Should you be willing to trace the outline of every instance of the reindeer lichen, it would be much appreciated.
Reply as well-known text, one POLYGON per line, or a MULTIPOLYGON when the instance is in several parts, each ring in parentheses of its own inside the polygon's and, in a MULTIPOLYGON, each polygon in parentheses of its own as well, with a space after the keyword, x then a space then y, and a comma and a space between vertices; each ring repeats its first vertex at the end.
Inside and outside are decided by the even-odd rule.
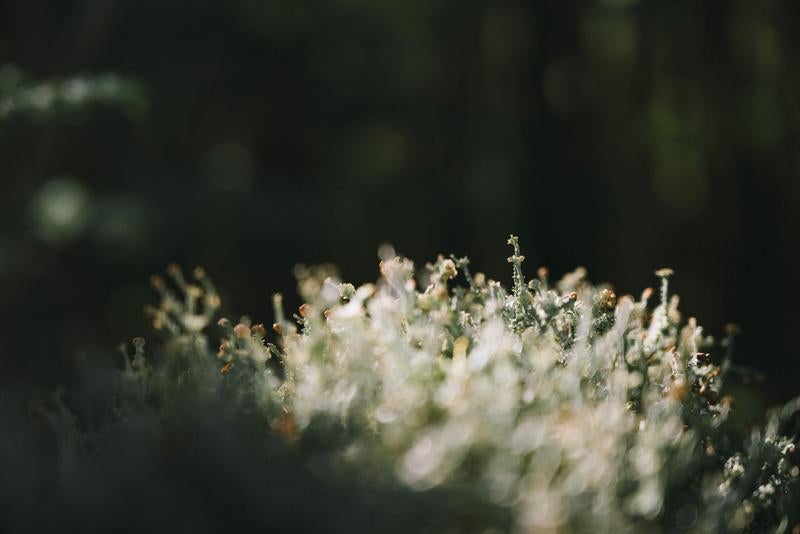
MULTIPOLYGON (((684 321, 669 290, 670 269, 659 269, 660 301, 654 309, 649 305, 650 289, 637 298, 616 295, 608 286, 592 286, 581 268, 551 286, 546 269, 526 284, 518 238, 511 236, 513 283, 511 292, 481 273, 471 274, 467 258, 440 258, 428 267, 428 285, 419 291, 410 260, 388 256, 380 263, 381 280, 357 287, 332 277, 330 269, 298 268, 299 290, 305 301, 293 321, 286 319, 281 298, 276 295, 273 331, 247 320, 220 320, 218 335, 212 329, 220 298, 201 269, 189 283, 175 265, 167 269, 177 293, 160 276, 152 280, 162 303, 149 311, 162 340, 157 356, 144 360, 144 341, 136 341, 133 362, 126 353, 119 394, 122 417, 136 417, 135 410, 166 410, 177 391, 186 388, 260 414, 278 439, 300 448, 309 435, 316 436, 315 454, 325 454, 343 470, 385 484, 399 483, 415 491, 466 491, 479 501, 508 512, 509 524, 494 524, 494 516, 473 519, 469 529, 499 528, 522 532, 626 532, 723 531, 798 532, 798 399, 767 415, 766 423, 742 440, 728 422, 734 404, 723 389, 731 354, 703 332, 693 317, 684 321), (220 336, 218 350, 211 347, 214 335, 220 336), (456 283, 460 272, 467 285, 456 283)), ((723 345, 732 346, 732 330, 723 345)))

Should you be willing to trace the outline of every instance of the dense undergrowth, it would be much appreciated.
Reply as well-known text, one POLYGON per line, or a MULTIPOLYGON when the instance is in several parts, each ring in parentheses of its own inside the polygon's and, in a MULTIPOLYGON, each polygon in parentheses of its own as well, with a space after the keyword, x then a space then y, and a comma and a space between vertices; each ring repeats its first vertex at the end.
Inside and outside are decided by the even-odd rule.
POLYGON ((517 238, 511 236, 513 283, 509 289, 479 273, 471 274, 467 258, 437 258, 416 282, 414 265, 407 259, 384 253, 379 282, 358 287, 341 282, 328 267, 297 268, 298 288, 305 303, 291 319, 285 316, 280 296, 276 296, 273 326, 216 318, 221 299, 201 268, 187 278, 176 265, 168 269, 169 279, 152 278, 161 303, 149 310, 157 335, 146 343, 139 337, 124 352, 124 368, 118 372, 112 413, 92 429, 79 422, 58 398, 48 417, 60 439, 57 464, 61 513, 73 525, 107 527, 122 513, 137 528, 159 529, 178 516, 178 524, 202 531, 240 522, 274 530, 336 531, 699 532, 799 532, 798 399, 768 413, 763 423, 742 436, 728 421, 735 404, 723 388, 731 373, 732 328, 719 343, 706 334, 693 318, 683 319, 668 283, 672 271, 661 269, 658 295, 648 288, 639 298, 617 297, 610 287, 590 285, 582 268, 553 283, 544 268, 527 282, 517 238), (137 496, 100 506, 128 489, 137 496))

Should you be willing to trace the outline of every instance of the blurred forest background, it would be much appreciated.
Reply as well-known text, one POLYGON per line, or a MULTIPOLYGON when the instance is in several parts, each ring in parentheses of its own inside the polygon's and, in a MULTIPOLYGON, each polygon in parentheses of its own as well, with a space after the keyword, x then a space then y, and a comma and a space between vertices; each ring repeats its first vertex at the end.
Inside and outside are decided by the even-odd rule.
POLYGON ((47 389, 69 382, 83 358, 95 365, 118 366, 117 343, 150 332, 141 310, 154 299, 146 280, 169 262, 205 266, 223 293, 225 311, 271 322, 270 293, 281 290, 295 307, 293 264, 329 261, 338 265, 345 279, 359 284, 377 278, 377 247, 387 241, 422 266, 439 252, 469 255, 475 269, 508 283, 507 234, 520 234, 528 275, 544 264, 557 276, 584 264, 592 280, 612 282, 619 293, 636 293, 655 282, 654 269, 670 265, 685 314, 698 317, 708 333, 721 337, 728 321, 743 326, 735 358, 767 375, 769 387, 760 386, 760 400, 772 404, 800 391, 798 241, 800 222, 800 4, 791 0, 727 1, 667 0, 548 1, 418 0, 246 0, 175 2, 156 0, 14 0, 0 3, 0 313, 3 379, 47 389), (81 100, 96 77, 113 96, 81 100), (41 84, 48 79, 65 85, 63 99, 41 84))

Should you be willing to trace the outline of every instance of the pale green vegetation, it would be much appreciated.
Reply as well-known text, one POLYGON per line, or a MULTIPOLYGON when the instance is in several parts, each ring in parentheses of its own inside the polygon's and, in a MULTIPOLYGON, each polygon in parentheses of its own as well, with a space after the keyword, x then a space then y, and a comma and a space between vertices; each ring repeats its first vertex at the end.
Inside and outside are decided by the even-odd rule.
MULTIPOLYGON (((118 418, 125 423, 150 415, 172 413, 187 395, 200 405, 222 401, 235 410, 257 415, 273 437, 303 452, 306 439, 314 440, 313 458, 325 457, 337 473, 379 485, 399 484, 413 492, 442 491, 446 495, 464 495, 506 515, 478 512, 455 529, 496 529, 520 532, 717 532, 732 531, 795 532, 798 516, 797 400, 767 414, 764 424, 740 438, 728 422, 734 404, 723 388, 731 372, 732 328, 720 343, 705 334, 694 318, 683 318, 669 289, 670 269, 659 269, 660 289, 656 297, 649 288, 639 298, 617 297, 609 287, 590 285, 582 268, 552 283, 545 268, 527 282, 517 237, 510 237, 513 285, 509 290, 480 273, 471 274, 467 258, 437 258, 417 283, 412 262, 384 249, 379 282, 356 287, 338 279, 328 267, 297 268, 298 289, 305 302, 293 319, 285 317, 280 295, 275 297, 275 324, 270 328, 248 321, 217 320, 220 298, 202 268, 187 280, 176 265, 168 269, 170 280, 153 277, 162 302, 148 312, 162 341, 147 344, 137 337, 119 375, 118 418)), ((66 417, 55 417, 67 438, 63 462, 80 453, 81 438, 66 417)))
POLYGON ((60 113, 76 112, 91 106, 102 105, 112 106, 133 115, 139 113, 146 105, 143 88, 136 82, 110 73, 35 81, 29 79, 26 74, 10 64, 0 64, 0 122, 18 116, 39 119, 49 119, 60 113))

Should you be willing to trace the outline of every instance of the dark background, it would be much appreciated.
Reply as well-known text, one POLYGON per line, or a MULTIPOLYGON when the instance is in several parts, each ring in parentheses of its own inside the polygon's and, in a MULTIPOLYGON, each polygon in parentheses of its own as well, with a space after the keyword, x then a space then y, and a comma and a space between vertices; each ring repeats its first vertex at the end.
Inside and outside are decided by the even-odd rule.
POLYGON ((580 264, 588 268, 592 281, 610 281, 620 293, 638 293, 655 282, 654 269, 670 265, 685 315, 697 316, 707 333, 720 336, 729 321, 743 326, 735 358, 767 374, 769 387, 759 386, 762 400, 773 403, 800 392, 797 343, 800 320, 796 233, 800 203, 800 4, 794 1, 532 1, 246 0, 171 2, 160 0, 24 0, 0 3, 0 65, 31 82, 111 72, 138 82, 145 105, 130 111, 108 103, 39 116, 19 113, 0 121, 0 373, 6 379, 47 389, 68 381, 79 358, 115 360, 117 342, 149 332, 141 309, 152 300, 147 278, 173 260, 189 267, 204 265, 223 292, 225 312, 271 321, 270 293, 283 290, 297 306, 291 269, 295 263, 329 261, 340 266, 344 278, 359 284, 377 278, 377 246, 387 241, 422 265, 440 252, 470 255, 475 269, 508 283, 510 276, 505 241, 510 231, 520 235, 529 276, 542 264, 558 276, 580 264), (47 215, 54 202, 75 208, 54 223, 47 215))

